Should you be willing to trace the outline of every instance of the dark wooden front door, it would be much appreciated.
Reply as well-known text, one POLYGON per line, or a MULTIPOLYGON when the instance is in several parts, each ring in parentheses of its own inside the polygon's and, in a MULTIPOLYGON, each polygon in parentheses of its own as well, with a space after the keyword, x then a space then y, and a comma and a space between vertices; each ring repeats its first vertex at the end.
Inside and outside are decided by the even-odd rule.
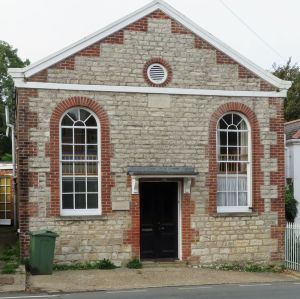
POLYGON ((139 187, 140 193, 141 208, 140 212, 141 220, 141 245, 141 258, 143 259, 178 258, 178 182, 141 182, 139 187))

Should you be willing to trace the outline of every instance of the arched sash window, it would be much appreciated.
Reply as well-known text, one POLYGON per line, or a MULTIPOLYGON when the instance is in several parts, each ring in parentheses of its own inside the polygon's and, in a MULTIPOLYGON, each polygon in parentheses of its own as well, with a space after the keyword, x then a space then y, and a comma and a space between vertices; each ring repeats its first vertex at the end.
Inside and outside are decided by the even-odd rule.
POLYGON ((101 213, 100 186, 100 177, 99 128, 99 123, 93 113, 86 109, 78 107, 68 110, 63 116, 60 125, 60 156, 61 190, 61 215, 65 216, 72 215, 98 215, 101 213))
POLYGON ((240 113, 227 113, 218 121, 217 128, 217 161, 218 165, 217 186, 217 212, 249 212, 249 208, 251 207, 251 196, 250 192, 251 180, 251 147, 250 128, 247 120, 240 113))

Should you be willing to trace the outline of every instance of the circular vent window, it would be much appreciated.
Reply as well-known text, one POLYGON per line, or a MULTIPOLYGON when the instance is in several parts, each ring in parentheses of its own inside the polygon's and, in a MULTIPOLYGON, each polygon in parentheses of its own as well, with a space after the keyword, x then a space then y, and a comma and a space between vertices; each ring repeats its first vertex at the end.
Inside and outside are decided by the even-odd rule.
POLYGON ((147 70, 147 74, 148 78, 152 83, 157 84, 163 84, 166 80, 168 76, 168 72, 166 68, 161 64, 157 63, 150 64, 147 70))
POLYGON ((158 57, 156 58, 154 57, 149 60, 144 64, 143 73, 144 79, 148 84, 149 85, 155 87, 163 87, 167 85, 171 82, 172 78, 172 70, 169 64, 162 58, 158 57))

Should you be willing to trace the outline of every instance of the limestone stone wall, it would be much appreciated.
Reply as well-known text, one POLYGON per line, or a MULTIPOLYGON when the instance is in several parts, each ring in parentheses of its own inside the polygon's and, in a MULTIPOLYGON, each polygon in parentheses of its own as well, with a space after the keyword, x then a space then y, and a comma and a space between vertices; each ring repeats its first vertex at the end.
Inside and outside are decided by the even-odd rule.
POLYGON ((168 87, 193 88, 235 90, 261 90, 267 86, 268 90, 275 90, 258 77, 247 70, 228 57, 185 29, 174 31, 174 21, 167 17, 163 19, 149 17, 144 19, 147 24, 147 30, 142 31, 134 30, 130 26, 116 33, 111 38, 99 41, 97 51, 94 51, 95 47, 85 52, 68 58, 60 63, 49 68, 44 78, 47 82, 81 84, 125 85, 130 86, 148 86, 144 79, 143 68, 148 60, 157 57, 164 59, 171 67, 173 75, 168 87))
MULTIPOLYGON (((108 257, 118 264, 123 263, 132 256, 132 248, 125 240, 126 232, 131 229, 131 213, 126 207, 131 205, 131 190, 127 183, 127 166, 192 166, 199 172, 192 190, 191 197, 195 205, 191 218, 191 227, 199 236, 192 242, 192 255, 202 263, 254 260, 259 261, 271 261, 273 253, 278 250, 278 240, 272 234, 272 226, 278 223, 278 215, 272 208, 272 201, 278 200, 278 187, 270 181, 271 172, 276 172, 278 167, 277 157, 270 159, 271 146, 277 144, 277 135, 270 126, 270 120, 276 117, 278 107, 267 98, 238 98, 202 96, 167 96, 139 94, 59 91, 51 90, 38 90, 37 96, 28 98, 29 112, 36 115, 36 126, 29 129, 29 141, 37 146, 36 155, 28 158, 28 173, 37 173, 36 182, 29 187, 28 201, 37 208, 29 219, 29 230, 50 229, 59 234, 55 256, 56 262, 67 262, 95 260, 108 257), (76 96, 87 97, 102 106, 109 116, 110 132, 112 148, 111 170, 115 183, 111 193, 113 212, 99 217, 49 217, 51 190, 47 182, 50 170, 50 160, 46 153, 46 146, 49 142, 49 120, 54 109, 61 101, 76 96), (232 216, 208 215, 207 210, 209 192, 207 182, 209 162, 209 126, 211 115, 221 105, 230 102, 239 102, 245 104, 256 114, 260 128, 260 140, 263 145, 263 157, 256 157, 263 173, 263 179, 261 183, 261 200, 264 204, 264 210, 261 214, 255 212, 249 216, 232 216)), ((275 100, 280 103, 281 99, 275 100)))

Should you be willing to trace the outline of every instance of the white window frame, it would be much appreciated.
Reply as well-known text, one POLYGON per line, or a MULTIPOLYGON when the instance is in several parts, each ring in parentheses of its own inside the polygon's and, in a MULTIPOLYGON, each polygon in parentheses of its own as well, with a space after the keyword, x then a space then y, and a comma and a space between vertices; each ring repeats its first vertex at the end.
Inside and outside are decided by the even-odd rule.
MULTIPOLYGON (((101 128, 99 120, 95 114, 90 109, 83 107, 79 106, 75 106, 65 111, 61 117, 59 123, 59 157, 60 187, 60 216, 94 216, 101 215, 102 213, 101 187, 101 145, 101 128), (67 161, 62 159, 62 128, 68 128, 68 126, 62 126, 62 121, 65 116, 68 112, 74 108, 86 110, 88 112, 95 118, 98 127, 88 127, 91 128, 97 128, 97 147, 98 159, 90 162, 98 162, 98 176, 97 174, 98 182, 98 209, 75 209, 75 207, 72 209, 62 209, 62 180, 63 176, 62 171, 62 163, 67 161)), ((73 137, 73 146, 74 144, 74 135, 73 137)), ((69 128, 73 128, 73 126, 69 126, 69 128)), ((71 159, 70 162, 74 162, 71 159)), ((73 189, 76 186, 74 185, 73 189)), ((87 160, 83 161, 86 162, 87 160)), ((73 176, 74 179, 74 173, 73 176)), ((74 154, 74 149, 73 152, 74 154)))
MULTIPOLYGON (((245 122, 247 126, 248 138, 248 162, 244 163, 247 165, 247 205, 245 206, 218 206, 217 204, 217 213, 228 213, 249 212, 247 213, 252 212, 252 137, 251 139, 252 133, 252 129, 248 120, 244 115, 238 112, 233 111, 229 111, 225 113, 219 118, 219 119, 217 123, 216 130, 216 150, 217 172, 217 181, 219 176, 223 176, 223 174, 219 174, 219 161, 218 157, 219 139, 218 133, 219 131, 218 129, 219 123, 224 116, 228 114, 235 114, 240 116, 245 122)), ((228 174, 224 174, 224 176, 228 176, 228 174)), ((216 195, 216 199, 217 201, 217 197, 216 195)))

